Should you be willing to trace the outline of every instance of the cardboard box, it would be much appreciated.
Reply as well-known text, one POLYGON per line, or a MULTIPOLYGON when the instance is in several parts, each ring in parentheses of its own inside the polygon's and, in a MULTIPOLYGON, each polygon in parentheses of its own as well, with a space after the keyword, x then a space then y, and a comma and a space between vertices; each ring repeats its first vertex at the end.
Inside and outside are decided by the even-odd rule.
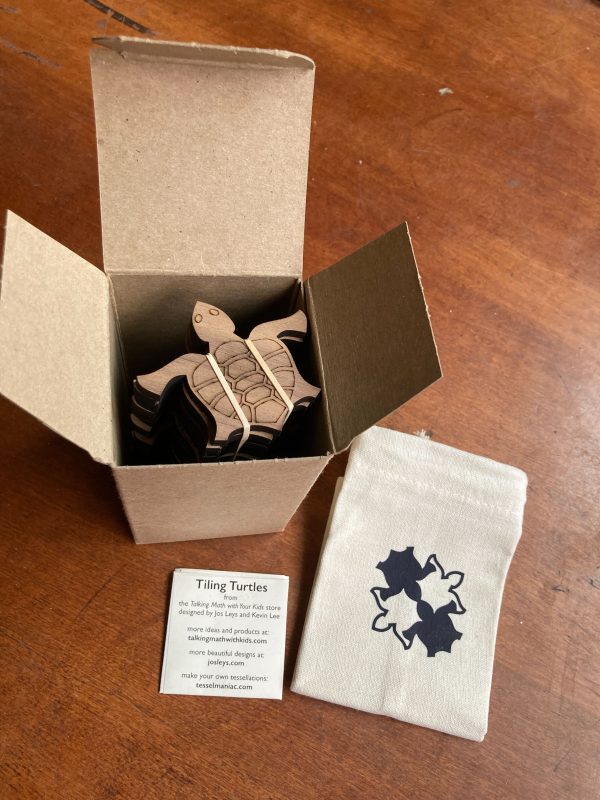
POLYGON ((136 541, 141 543, 265 533, 282 530, 332 455, 346 448, 355 436, 440 377, 440 368, 406 224, 401 226, 301 284, 305 203, 314 67, 309 57, 283 52, 168 43, 121 37, 98 40, 91 56, 98 148, 105 274, 9 211, 7 221, 0 305, 0 392, 112 469, 136 541), (295 457, 238 463, 136 466, 129 455, 128 404, 132 376, 152 370, 185 351, 184 336, 194 302, 199 298, 219 306, 235 320, 242 335, 255 323, 287 314, 300 303, 306 308, 311 332, 303 373, 322 387, 322 397, 308 413, 295 457))

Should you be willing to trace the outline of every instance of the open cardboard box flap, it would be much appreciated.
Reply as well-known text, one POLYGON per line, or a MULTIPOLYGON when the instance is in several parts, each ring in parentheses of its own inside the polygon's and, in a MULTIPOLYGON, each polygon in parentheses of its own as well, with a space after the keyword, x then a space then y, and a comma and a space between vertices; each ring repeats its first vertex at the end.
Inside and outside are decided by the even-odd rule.
POLYGON ((102 272, 13 213, 7 214, 0 300, 0 392, 35 416, 50 428, 86 450, 96 459, 104 463, 115 463, 118 452, 116 438, 112 372, 115 367, 116 335, 107 279, 102 272))
POLYGON ((109 273, 176 273, 180 274, 290 276, 301 279, 309 141, 315 64, 307 57, 285 52, 162 42, 125 37, 94 40, 104 46, 90 51, 97 136, 105 271, 109 273))
POLYGON ((441 376, 441 369, 406 222, 306 281, 307 304, 321 372, 320 376, 332 449, 337 452, 346 448, 356 436, 397 408, 441 376))

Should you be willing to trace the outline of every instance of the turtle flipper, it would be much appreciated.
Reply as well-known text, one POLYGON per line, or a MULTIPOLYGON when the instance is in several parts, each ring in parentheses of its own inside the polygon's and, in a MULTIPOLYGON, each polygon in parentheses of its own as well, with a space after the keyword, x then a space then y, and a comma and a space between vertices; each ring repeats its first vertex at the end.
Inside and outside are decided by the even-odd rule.
POLYGON ((134 381, 134 393, 131 399, 131 418, 133 437, 145 444, 151 444, 156 441, 161 430, 164 426, 164 421, 162 413, 166 400, 176 385, 195 370, 201 360, 205 360, 205 356, 199 354, 191 353, 178 358, 154 372, 139 376, 134 381))
POLYGON ((322 393, 320 388, 309 383, 297 372, 293 390, 290 398, 295 407, 306 407, 322 393))
POLYGON ((221 450, 238 440, 242 438, 244 429, 241 421, 224 391, 217 396, 217 408, 213 403, 209 404, 202 395, 202 387, 194 386, 190 381, 184 388, 184 397, 190 409, 200 416, 207 431, 206 447, 213 452, 221 450))
POLYGON ((177 380, 191 374, 201 361, 205 360, 205 356, 195 353, 188 353, 172 361, 154 372, 138 376, 135 380, 137 392, 141 397, 147 397, 149 403, 156 402, 161 402, 163 397, 177 380))
POLYGON ((260 339, 268 339, 275 338, 285 342, 302 342, 306 336, 307 330, 307 321, 305 313, 299 310, 294 314, 288 317, 260 324, 253 329, 249 337, 251 340, 260 339))

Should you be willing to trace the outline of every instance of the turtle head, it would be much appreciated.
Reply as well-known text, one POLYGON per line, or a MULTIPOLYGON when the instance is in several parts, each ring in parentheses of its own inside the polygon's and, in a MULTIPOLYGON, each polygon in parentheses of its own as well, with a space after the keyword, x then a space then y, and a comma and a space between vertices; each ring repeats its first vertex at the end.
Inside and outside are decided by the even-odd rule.
POLYGON ((235 325, 225 312, 216 307, 198 300, 195 305, 192 317, 192 324, 195 335, 201 342, 207 344, 210 352, 213 348, 213 342, 216 347, 225 338, 229 336, 235 337, 235 325))

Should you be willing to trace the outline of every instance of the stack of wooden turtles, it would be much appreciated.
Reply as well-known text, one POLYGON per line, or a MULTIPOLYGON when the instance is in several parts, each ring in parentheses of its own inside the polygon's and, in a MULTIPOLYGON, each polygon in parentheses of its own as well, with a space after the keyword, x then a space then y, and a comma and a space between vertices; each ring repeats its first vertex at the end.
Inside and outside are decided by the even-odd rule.
POLYGON ((184 463, 189 462, 261 458, 267 456, 295 410, 308 407, 319 395, 320 389, 306 382, 300 374, 287 344, 303 341, 307 330, 306 316, 301 310, 287 318, 257 325, 246 340, 236 335, 234 322, 220 309, 200 301, 195 304, 188 336, 188 352, 153 373, 138 376, 134 381, 131 420, 134 439, 145 448, 163 451, 155 458, 163 460, 167 450, 168 460, 184 463))

